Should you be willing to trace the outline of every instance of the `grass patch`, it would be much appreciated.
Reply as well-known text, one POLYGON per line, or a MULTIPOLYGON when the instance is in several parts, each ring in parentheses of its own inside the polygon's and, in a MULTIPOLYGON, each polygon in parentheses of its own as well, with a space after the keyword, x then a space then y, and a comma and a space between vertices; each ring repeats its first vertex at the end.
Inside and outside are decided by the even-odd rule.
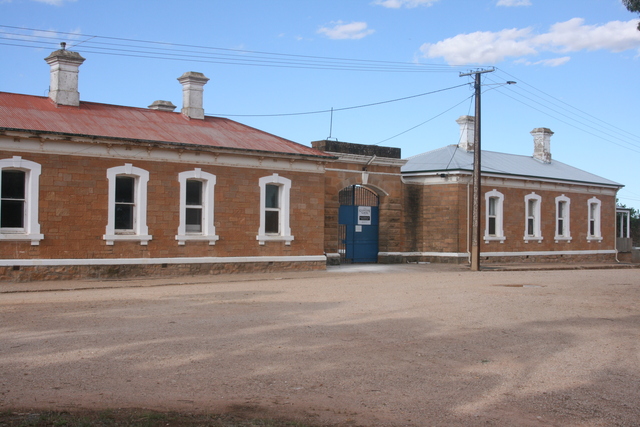
POLYGON ((0 412, 0 427, 105 427, 142 427, 179 426, 242 427, 315 427, 311 425, 292 421, 274 419, 252 418, 228 414, 196 414, 172 412, 160 412, 144 410, 110 410, 97 411, 49 411, 27 412, 10 411, 0 412))

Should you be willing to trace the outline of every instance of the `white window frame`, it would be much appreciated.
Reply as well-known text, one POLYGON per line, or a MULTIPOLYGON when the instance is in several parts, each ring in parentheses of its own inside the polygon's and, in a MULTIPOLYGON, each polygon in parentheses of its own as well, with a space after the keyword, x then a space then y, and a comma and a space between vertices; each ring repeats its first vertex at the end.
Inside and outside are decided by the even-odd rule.
POLYGON ((175 237, 179 245, 185 245, 187 241, 208 241, 210 245, 214 245, 219 238, 216 232, 214 221, 214 190, 216 183, 216 176, 207 172, 203 172, 200 168, 179 173, 178 178, 180 189, 180 200, 179 225, 177 233, 175 237), (186 232, 186 196, 187 180, 196 180, 201 181, 203 185, 202 189, 203 193, 202 208, 202 231, 198 232, 186 232))
POLYGON ((601 226, 601 201, 595 197, 592 198, 587 201, 587 241, 602 241, 601 226), (594 225, 594 235, 591 234, 591 210, 592 205, 596 206, 595 212, 594 225))
POLYGON ((506 238, 504 235, 503 223, 504 213, 503 209, 504 203, 504 195, 495 189, 485 194, 485 228, 484 239, 487 244, 490 241, 499 241, 502 243, 506 238), (489 235, 490 202, 491 198, 496 199, 495 214, 495 235, 489 235))
POLYGON ((570 199, 563 194, 555 198, 556 211, 555 222, 555 237, 554 239, 557 244, 560 241, 566 241, 570 242, 572 239, 570 229, 570 199), (564 231, 562 234, 560 233, 559 224, 558 225, 560 219, 564 220, 563 221, 564 231), (561 219, 560 215, 560 203, 564 203, 565 208, 561 219))
POLYGON ((283 241, 286 245, 290 245, 294 238, 291 234, 290 223, 290 198, 291 180, 274 173, 273 175, 263 177, 259 179, 260 195, 260 226, 256 237, 260 245, 264 245, 268 241, 283 241), (279 219, 279 233, 265 233, 266 192, 266 187, 268 184, 277 185, 279 189, 280 212, 279 219))
POLYGON ((25 172, 25 184, 24 227, 18 228, 0 228, 0 241, 30 241, 33 246, 39 245, 40 241, 44 239, 44 235, 40 233, 40 227, 38 215, 39 209, 39 178, 41 174, 41 165, 32 161, 22 159, 22 156, 13 156, 12 158, 0 160, 0 172, 5 169, 10 170, 17 170, 25 172))
POLYGON ((541 204, 542 196, 532 193, 525 196, 524 201, 525 205, 524 226, 524 239, 525 243, 532 241, 538 241, 539 244, 543 239, 541 231, 541 204), (534 235, 527 235, 528 225, 529 203, 530 200, 536 200, 534 211, 534 222, 533 227, 534 235))
POLYGON ((108 189, 108 218, 105 235, 103 237, 107 245, 113 245, 115 241, 139 241, 141 245, 147 245, 148 241, 152 240, 152 236, 148 234, 147 217, 147 187, 149 179, 149 172, 140 168, 135 167, 131 164, 127 163, 123 166, 114 167, 107 169, 108 189), (115 199, 116 177, 120 175, 131 177, 135 178, 134 203, 134 226, 133 230, 125 232, 115 230, 115 199))

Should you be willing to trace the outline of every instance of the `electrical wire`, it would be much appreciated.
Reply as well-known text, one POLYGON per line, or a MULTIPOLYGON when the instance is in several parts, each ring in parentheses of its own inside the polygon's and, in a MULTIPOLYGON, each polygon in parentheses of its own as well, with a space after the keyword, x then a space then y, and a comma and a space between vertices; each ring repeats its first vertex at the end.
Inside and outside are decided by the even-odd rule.
MULTIPOLYGON (((31 43, 52 45, 63 36, 70 38, 81 37, 85 39, 75 45, 86 45, 82 52, 155 59, 197 62, 206 62, 219 64, 295 68, 303 68, 348 71, 420 73, 429 72, 452 72, 461 67, 437 64, 424 64, 401 62, 301 55, 224 48, 143 40, 64 32, 0 25, 0 28, 9 29, 14 31, 0 31, 0 39, 13 40, 12 44, 7 42, 1 44, 29 48, 40 48, 31 43), (38 34, 24 34, 16 31, 32 31, 38 34)), ((73 47, 73 42, 69 40, 69 45, 73 47)))

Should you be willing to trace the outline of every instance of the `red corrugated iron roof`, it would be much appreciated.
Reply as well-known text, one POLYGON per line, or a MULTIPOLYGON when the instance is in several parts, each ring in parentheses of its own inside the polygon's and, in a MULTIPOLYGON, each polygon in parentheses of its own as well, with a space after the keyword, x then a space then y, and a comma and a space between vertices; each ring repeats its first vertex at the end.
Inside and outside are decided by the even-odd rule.
POLYGON ((0 128, 120 139, 206 146, 257 151, 327 157, 332 157, 320 151, 242 124, 225 118, 207 117, 203 120, 189 119, 180 113, 88 102, 81 102, 79 107, 57 105, 46 97, 0 92, 0 128))

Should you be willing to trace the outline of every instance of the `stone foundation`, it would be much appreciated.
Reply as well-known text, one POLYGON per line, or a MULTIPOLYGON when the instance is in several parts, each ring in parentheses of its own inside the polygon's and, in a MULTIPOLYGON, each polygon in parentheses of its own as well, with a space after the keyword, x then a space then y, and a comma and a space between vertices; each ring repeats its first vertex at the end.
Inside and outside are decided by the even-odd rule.
POLYGON ((28 266, 0 267, 0 281, 22 282, 37 281, 66 280, 93 279, 104 280, 149 278, 173 276, 211 275, 237 273, 267 273, 272 272, 295 271, 325 270, 327 264, 323 261, 303 261, 299 262, 264 262, 230 263, 190 264, 119 265, 93 266, 28 266))

